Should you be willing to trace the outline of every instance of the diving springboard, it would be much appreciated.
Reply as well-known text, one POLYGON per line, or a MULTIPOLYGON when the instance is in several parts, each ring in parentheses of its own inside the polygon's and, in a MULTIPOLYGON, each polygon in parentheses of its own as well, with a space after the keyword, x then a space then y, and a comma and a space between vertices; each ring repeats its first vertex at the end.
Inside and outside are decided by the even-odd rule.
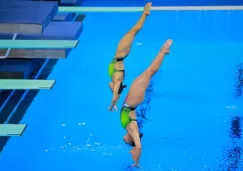
POLYGON ((55 84, 55 80, 37 80, 19 79, 0 79, 0 90, 33 90, 43 89, 50 90, 53 86, 55 84))
POLYGON ((7 50, 5 49, 0 49, 0 59, 12 58, 17 59, 21 58, 20 59, 26 58, 27 59, 40 58, 47 59, 45 58, 52 59, 58 59, 62 58, 63 59, 67 57, 70 52, 70 49, 11 49, 8 55, 9 56, 3 56, 6 54, 7 50))
POLYGON ((0 136, 22 136, 22 135, 24 132, 27 126, 27 124, 0 124, 0 136))
POLYGON ((76 47, 79 41, 77 40, 0 40, 0 49, 10 48, 21 49, 71 49, 76 47))
MULTIPOLYGON (((49 23, 49 24, 45 29, 41 35, 23 34, 12 35, 0 34, 0 39, 5 40, 58 40, 77 40, 82 31, 83 27, 83 23, 81 22, 76 22, 57 21, 49 23)), ((0 59, 11 58, 52 58, 50 59, 66 58, 70 52, 72 50, 70 49, 53 49, 49 48, 43 49, 17 49, 11 48, 13 49, 0 49, 0 59)))
POLYGON ((28 34, 41 34, 45 29, 51 21, 56 14, 58 10, 58 3, 56 2, 34 1, 23 1, 3 0, 5 1, 0 0, 0 33, 11 34, 17 33, 28 34))
MULTIPOLYGON (((144 9, 144 7, 83 7, 73 6, 75 7, 61 6, 63 7, 58 7, 58 13, 80 13, 99 12, 142 12, 144 9)), ((178 11, 186 11, 205 10, 243 10, 243 6, 170 6, 152 6, 151 9, 151 11, 178 11)))
POLYGON ((79 41, 77 40, 0 40, 0 49, 10 48, 19 49, 71 49, 76 47, 79 41))

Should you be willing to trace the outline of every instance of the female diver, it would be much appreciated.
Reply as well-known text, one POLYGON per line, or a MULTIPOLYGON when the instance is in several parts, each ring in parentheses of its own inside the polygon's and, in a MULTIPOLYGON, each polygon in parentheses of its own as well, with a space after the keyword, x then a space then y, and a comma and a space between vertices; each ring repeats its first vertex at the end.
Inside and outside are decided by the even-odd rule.
POLYGON ((132 84, 130 88, 129 92, 123 104, 122 108, 120 112, 120 121, 123 127, 126 131, 127 132, 125 136, 123 138, 126 143, 132 146, 133 146, 133 148, 130 152, 135 163, 134 162, 133 168, 134 166, 138 167, 138 164, 141 153, 141 139, 143 135, 143 134, 139 133, 138 124, 137 126, 136 118, 135 109, 143 102, 145 94, 145 92, 149 84, 151 79, 153 76, 159 69, 166 54, 170 53, 170 48, 172 44, 172 39, 171 41, 170 39, 165 42, 160 51, 150 66, 139 76, 138 76, 132 84))
POLYGON ((144 10, 142 15, 138 21, 132 29, 121 39, 119 43, 114 57, 109 66, 109 70, 108 70, 111 81, 109 84, 109 86, 113 94, 111 105, 107 108, 109 109, 107 110, 114 111, 113 108, 117 111, 117 109, 116 104, 124 88, 126 88, 126 85, 123 85, 123 83, 125 76, 124 64, 124 60, 128 55, 130 51, 132 43, 137 33, 141 30, 147 16, 149 16, 152 3, 151 4, 150 2, 145 5, 144 10))

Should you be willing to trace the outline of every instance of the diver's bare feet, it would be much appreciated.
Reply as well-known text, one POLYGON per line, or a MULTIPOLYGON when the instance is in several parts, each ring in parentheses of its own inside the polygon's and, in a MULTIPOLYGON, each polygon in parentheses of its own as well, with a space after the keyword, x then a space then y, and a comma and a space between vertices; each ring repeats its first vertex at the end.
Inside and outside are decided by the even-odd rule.
POLYGON ((163 45, 161 49, 162 52, 166 54, 170 53, 170 48, 173 42, 173 40, 172 39, 168 39, 163 45))
POLYGON ((150 2, 146 3, 146 4, 144 8, 144 12, 143 12, 146 16, 150 15, 150 11, 152 4, 153 3, 150 2))

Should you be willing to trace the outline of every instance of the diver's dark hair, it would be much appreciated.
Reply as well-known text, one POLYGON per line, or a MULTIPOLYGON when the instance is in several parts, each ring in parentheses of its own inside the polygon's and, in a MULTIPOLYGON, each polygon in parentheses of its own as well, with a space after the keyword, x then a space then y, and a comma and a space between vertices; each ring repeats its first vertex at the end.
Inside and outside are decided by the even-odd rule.
MULTIPOLYGON (((139 133, 139 135, 140 141, 142 139, 143 135, 143 133, 139 133)), ((132 147, 136 147, 135 146, 134 140, 131 144, 132 147)))

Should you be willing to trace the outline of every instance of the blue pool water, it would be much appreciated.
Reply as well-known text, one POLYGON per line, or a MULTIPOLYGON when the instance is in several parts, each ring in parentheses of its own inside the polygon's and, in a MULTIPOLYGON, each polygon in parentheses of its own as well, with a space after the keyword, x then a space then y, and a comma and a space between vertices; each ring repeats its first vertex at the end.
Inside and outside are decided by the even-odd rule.
MULTIPOLYGON (((125 61, 127 74, 126 81, 128 85, 149 65, 166 39, 172 38, 174 42, 170 55, 166 57, 162 67, 153 82, 153 92, 149 106, 151 110, 147 111, 146 115, 149 120, 144 123, 143 127, 144 137, 142 141, 143 147, 143 152, 140 164, 144 171, 160 170, 165 171, 242 171, 242 156, 241 121, 243 113, 242 97, 235 95, 237 81, 236 74, 242 66, 243 61, 242 42, 243 38, 242 25, 239 21, 243 16, 243 12, 239 11, 160 11, 154 12, 148 18, 143 29, 136 38, 130 55, 125 61)), ((135 23, 141 13, 101 13, 99 14, 88 14, 84 22, 84 30, 80 38, 80 44, 71 54, 68 59, 59 61, 49 78, 57 81, 52 91, 41 91, 30 106, 22 122, 29 125, 23 136, 11 138, 0 157, 1 167, 13 171, 51 171, 55 170, 66 171, 120 171, 130 170, 128 166, 132 164, 129 148, 123 142, 122 137, 125 132, 119 124, 119 113, 110 113, 107 109, 111 99, 111 95, 108 86, 109 79, 107 71, 108 64, 114 55, 115 49, 120 39, 135 23)), ((126 94, 127 89, 118 104, 119 108, 126 94)))

